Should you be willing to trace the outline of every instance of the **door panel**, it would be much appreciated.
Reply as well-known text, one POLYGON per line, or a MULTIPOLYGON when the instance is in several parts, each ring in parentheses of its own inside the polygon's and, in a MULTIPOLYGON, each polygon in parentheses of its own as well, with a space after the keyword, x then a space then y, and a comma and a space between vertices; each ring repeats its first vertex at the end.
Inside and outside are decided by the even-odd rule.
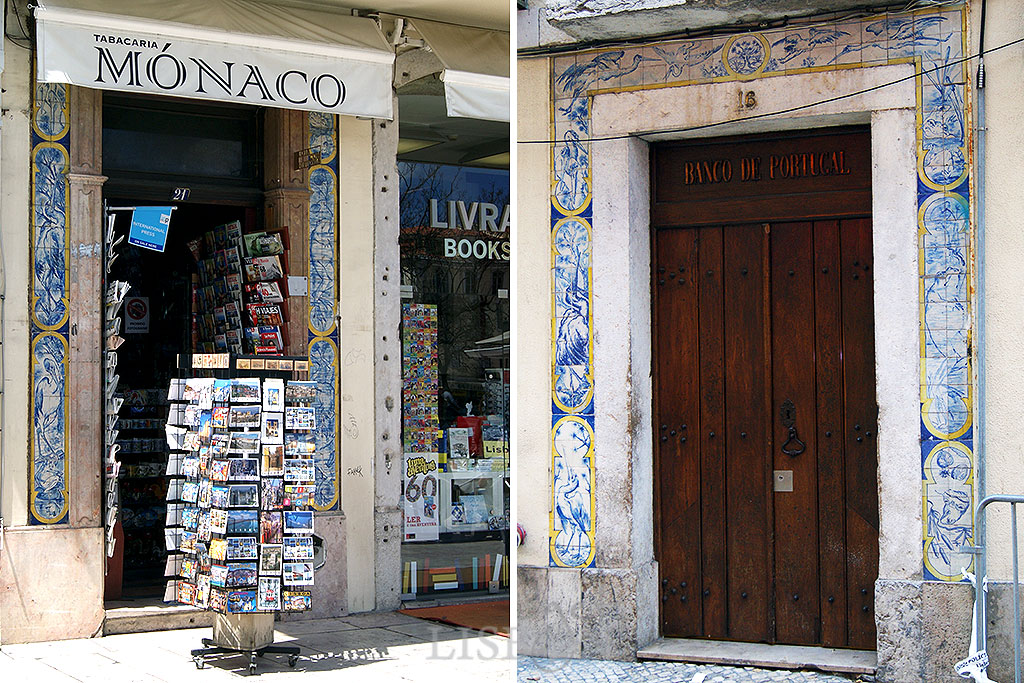
POLYGON ((724 307, 729 313, 725 321, 725 394, 726 486, 728 505, 726 534, 728 615, 729 638, 751 641, 771 640, 770 589, 771 550, 769 534, 770 524, 767 489, 769 480, 766 455, 769 437, 768 425, 763 405, 768 393, 768 363, 766 337, 767 236, 761 225, 728 227, 724 231, 724 307))
POLYGON ((870 219, 847 219, 755 225, 666 229, 656 231, 654 284, 657 481, 659 525, 658 552, 662 581, 662 627, 664 635, 863 648, 874 648, 873 584, 877 574, 876 424, 870 219), (773 471, 791 473, 792 491, 773 490, 773 471))
POLYGON ((698 635, 701 631, 700 592, 701 566, 699 550, 701 543, 700 514, 700 464, 696 441, 685 438, 690 425, 697 425, 699 376, 698 369, 696 268, 698 235, 696 231, 670 231, 658 234, 654 277, 657 305, 655 313, 659 325, 673 333, 659 336, 657 366, 658 376, 671 377, 672 381, 661 382, 657 393, 659 421, 655 429, 659 468, 659 497, 661 526, 660 545, 669 561, 663 565, 661 574, 662 624, 666 632, 698 635))
POLYGON ((723 245, 722 230, 719 226, 699 229, 699 265, 698 269, 699 293, 698 313, 699 321, 698 342, 700 367, 699 408, 700 421, 692 435, 699 441, 701 461, 701 535, 703 636, 721 638, 728 637, 727 580, 727 562, 726 545, 721 541, 726 537, 727 517, 725 414, 724 318, 723 245))
POLYGON ((835 221, 816 222, 814 227, 815 329, 815 358, 817 393, 817 420, 816 431, 819 501, 818 505, 820 577, 821 645, 840 648, 847 643, 845 528, 845 479, 843 415, 842 334, 840 301, 839 224, 835 221))
POLYGON ((875 640, 874 617, 874 583, 877 576, 878 556, 878 510, 876 481, 877 461, 876 438, 877 408, 874 383, 875 362, 873 328, 873 292, 872 253, 870 222, 866 219, 843 221, 841 229, 843 344, 846 397, 845 434, 846 458, 846 519, 849 641, 852 647, 873 647, 875 640))
POLYGON ((817 473, 814 428, 816 422, 814 325, 813 250, 811 223, 771 225, 772 249, 772 365, 773 397, 770 418, 774 427, 773 461, 775 471, 791 473, 792 491, 774 491, 776 639, 784 643, 812 644, 818 641, 817 473), (783 418, 784 405, 790 414, 783 418))

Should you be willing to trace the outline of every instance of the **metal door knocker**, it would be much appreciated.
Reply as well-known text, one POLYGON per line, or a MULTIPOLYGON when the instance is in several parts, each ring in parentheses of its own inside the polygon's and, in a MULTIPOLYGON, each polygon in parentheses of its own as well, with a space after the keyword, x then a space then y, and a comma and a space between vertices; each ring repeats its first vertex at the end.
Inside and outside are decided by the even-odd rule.
POLYGON ((804 452, 806 445, 798 437, 797 431, 795 427, 795 407, 792 401, 787 398, 783 403, 780 409, 780 418, 784 427, 788 428, 788 438, 782 447, 782 452, 790 456, 796 456, 804 452))

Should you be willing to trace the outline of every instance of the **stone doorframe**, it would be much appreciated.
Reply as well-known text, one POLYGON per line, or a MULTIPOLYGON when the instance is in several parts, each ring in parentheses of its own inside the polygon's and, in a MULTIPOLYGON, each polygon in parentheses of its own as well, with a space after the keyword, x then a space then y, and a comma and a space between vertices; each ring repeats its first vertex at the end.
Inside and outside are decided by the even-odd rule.
MULTIPOLYGON (((875 304, 876 382, 879 413, 878 435, 880 531, 879 582, 918 582, 922 580, 919 408, 919 288, 916 177, 916 96, 911 63, 833 72, 762 78, 754 82, 717 83, 595 94, 592 101, 593 138, 625 137, 592 143, 595 384, 603 389, 595 395, 595 432, 602 434, 595 487, 598 492, 598 554, 593 572, 622 572, 636 577, 635 631, 628 636, 639 649, 659 637, 658 573, 654 557, 650 248, 650 182, 649 141, 870 123, 875 304), (784 110, 822 100, 822 94, 856 92, 895 81, 891 86, 800 111, 785 118, 742 119, 756 113, 784 110), (737 111, 741 92, 754 90, 758 108, 748 114, 737 111), (647 131, 683 130, 720 121, 730 123, 687 133, 651 134, 647 131)), ((876 589, 878 643, 891 642, 888 632, 899 622, 886 617, 896 608, 876 589)), ((585 652, 609 635, 596 623, 584 642, 585 652)), ((615 656, 630 657, 636 653, 619 652, 626 644, 614 646, 615 656)))

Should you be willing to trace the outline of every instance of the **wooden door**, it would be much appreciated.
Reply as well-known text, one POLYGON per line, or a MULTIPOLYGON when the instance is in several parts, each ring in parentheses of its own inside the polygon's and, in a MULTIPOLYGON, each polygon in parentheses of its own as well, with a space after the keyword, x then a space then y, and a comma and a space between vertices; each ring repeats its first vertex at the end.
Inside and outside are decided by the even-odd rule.
POLYGON ((655 233, 654 276, 657 502, 663 635, 873 649, 875 640, 873 587, 877 572, 876 422, 870 220, 866 217, 660 229, 655 233))

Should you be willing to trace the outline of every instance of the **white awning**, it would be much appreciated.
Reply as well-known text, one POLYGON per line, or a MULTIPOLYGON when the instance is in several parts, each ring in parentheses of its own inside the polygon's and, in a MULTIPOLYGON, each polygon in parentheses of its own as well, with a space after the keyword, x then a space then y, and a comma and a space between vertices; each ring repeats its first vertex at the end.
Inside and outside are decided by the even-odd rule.
POLYGON ((443 78, 448 116, 510 122, 510 96, 509 73, 511 56, 509 32, 488 30, 416 19, 411 22, 445 67, 443 78))
POLYGON ((37 79, 43 82, 57 82, 117 91, 147 93, 391 119, 394 52, 373 20, 317 10, 277 6, 250 0, 45 0, 35 10, 37 25, 37 79))

